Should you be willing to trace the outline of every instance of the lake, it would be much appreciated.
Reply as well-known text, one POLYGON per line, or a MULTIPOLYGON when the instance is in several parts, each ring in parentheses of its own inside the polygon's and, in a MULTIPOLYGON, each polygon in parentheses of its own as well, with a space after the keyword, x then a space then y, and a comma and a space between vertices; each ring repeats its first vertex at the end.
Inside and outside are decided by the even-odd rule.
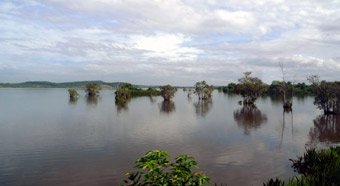
POLYGON ((313 104, 314 97, 293 98, 293 112, 283 114, 282 104, 279 99, 273 99, 269 97, 261 98, 257 101, 257 109, 242 108, 237 102, 242 99, 238 96, 228 95, 214 91, 211 101, 199 102, 194 94, 190 100, 182 90, 178 90, 171 104, 164 104, 161 97, 141 97, 132 99, 126 106, 115 106, 114 90, 103 90, 97 99, 87 99, 83 90, 79 91, 81 95, 77 101, 69 101, 67 89, 0 89, 0 185, 119 185, 125 177, 125 173, 133 170, 135 160, 150 150, 157 149, 168 151, 172 157, 182 154, 188 154, 194 156, 203 171, 211 178, 212 183, 222 183, 230 185, 259 185, 271 178, 277 177, 286 179, 294 175, 289 159, 302 155, 306 147, 324 147, 340 144, 340 119, 333 117, 322 117, 320 112, 313 104))

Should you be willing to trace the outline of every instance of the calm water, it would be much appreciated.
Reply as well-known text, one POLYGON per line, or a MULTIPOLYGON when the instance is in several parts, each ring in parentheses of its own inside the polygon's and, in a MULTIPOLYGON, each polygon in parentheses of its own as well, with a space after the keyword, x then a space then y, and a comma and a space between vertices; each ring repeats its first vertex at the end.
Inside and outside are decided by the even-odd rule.
POLYGON ((149 150, 154 149, 167 150, 173 157, 182 154, 190 154, 199 162, 200 168, 210 176, 213 182, 231 185, 260 185, 271 177, 279 177, 284 179, 294 175, 289 159, 302 154, 307 146, 328 146, 340 143, 340 119, 320 117, 320 113, 313 104, 313 98, 294 98, 293 112, 284 115, 280 101, 267 98, 260 99, 257 103, 257 109, 242 108, 238 103, 241 97, 224 95, 215 91, 212 101, 203 103, 197 102, 197 98, 188 99, 185 93, 181 89, 177 92, 172 104, 164 104, 161 97, 156 97, 152 99, 145 97, 133 99, 124 107, 116 107, 113 90, 101 91, 101 96, 94 100, 87 100, 82 91, 81 97, 75 102, 69 102, 67 89, 0 89, 0 185, 117 185, 122 182, 125 173, 132 169, 135 160, 149 150))

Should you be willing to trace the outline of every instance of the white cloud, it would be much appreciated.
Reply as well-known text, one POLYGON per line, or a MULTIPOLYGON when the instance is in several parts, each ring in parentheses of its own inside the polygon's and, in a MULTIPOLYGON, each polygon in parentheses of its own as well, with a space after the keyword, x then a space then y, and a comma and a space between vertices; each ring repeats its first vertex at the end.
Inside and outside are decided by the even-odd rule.
POLYGON ((135 48, 141 50, 146 50, 144 55, 148 57, 155 58, 165 58, 170 61, 187 60, 195 60, 200 52, 201 51, 197 49, 192 47, 188 47, 182 46, 185 42, 192 40, 191 39, 181 34, 158 34, 150 36, 132 36, 132 43, 134 43, 135 48))
MULTIPOLYGON (((87 0, 48 0, 44 1, 32 0, 19 3, 13 1, 5 0, 0 2, 0 34, 1 54, 0 69, 14 69, 18 73, 24 70, 27 76, 38 77, 34 72, 63 71, 73 75, 60 77, 60 81, 65 81, 69 78, 85 79, 89 73, 94 79, 100 79, 104 73, 108 81, 124 80, 136 83, 148 83, 147 80, 155 84, 164 84, 169 79, 177 84, 191 84, 202 78, 215 83, 222 84, 237 80, 244 70, 252 70, 267 82, 279 78, 277 62, 281 61, 285 63, 293 75, 302 80, 309 74, 318 73, 331 81, 338 79, 340 59, 340 16, 339 11, 340 1, 324 1, 262 0, 258 1, 248 0, 182 0, 159 1, 155 0, 101 0, 97 1, 87 0)), ((19 80, 22 74, 6 73, 12 75, 2 76, 5 81, 19 80)), ((42 79, 49 77, 40 75, 42 79)))

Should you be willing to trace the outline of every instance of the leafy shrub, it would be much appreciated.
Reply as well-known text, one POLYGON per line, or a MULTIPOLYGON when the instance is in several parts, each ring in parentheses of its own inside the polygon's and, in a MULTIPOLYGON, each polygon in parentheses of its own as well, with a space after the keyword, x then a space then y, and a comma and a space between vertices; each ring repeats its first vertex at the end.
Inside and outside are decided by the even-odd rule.
POLYGON ((78 93, 75 89, 71 88, 73 89, 68 89, 68 92, 71 99, 74 99, 78 97, 80 95, 78 93))
POLYGON ((166 101, 170 101, 173 96, 174 98, 175 91, 176 93, 176 88, 171 86, 172 85, 167 85, 160 87, 161 91, 160 93, 164 100, 166 101))
POLYGON ((197 163, 193 157, 187 155, 183 155, 176 157, 174 162, 169 161, 168 158, 170 157, 168 153, 164 151, 157 150, 153 150, 148 152, 141 158, 136 161, 135 167, 143 170, 132 173, 127 173, 128 179, 124 181, 124 185, 130 186, 131 185, 136 185, 140 186, 145 185, 145 186, 158 185, 176 185, 180 186, 184 185, 193 186, 198 186, 207 184, 209 182, 209 178, 205 174, 201 172, 192 172, 192 168, 197 168, 197 163))
POLYGON ((272 179, 263 185, 268 186, 280 186, 284 185, 293 186, 335 186, 340 185, 340 147, 330 147, 332 148, 322 150, 308 149, 304 155, 294 160, 290 159, 293 163, 292 167, 293 167, 295 171, 302 175, 300 178, 296 177, 291 179, 286 182, 277 179, 275 180, 272 179))
POLYGON ((99 86, 97 83, 89 83, 85 85, 85 92, 86 92, 88 96, 97 96, 95 95, 99 94, 99 90, 101 90, 100 84, 99 86))

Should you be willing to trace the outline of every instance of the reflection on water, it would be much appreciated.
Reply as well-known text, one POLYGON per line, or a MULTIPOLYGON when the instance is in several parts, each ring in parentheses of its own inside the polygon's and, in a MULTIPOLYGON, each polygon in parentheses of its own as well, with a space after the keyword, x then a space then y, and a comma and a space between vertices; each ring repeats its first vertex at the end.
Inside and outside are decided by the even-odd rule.
POLYGON ((273 104, 278 105, 283 103, 282 98, 282 96, 278 95, 270 95, 272 96, 268 96, 271 100, 273 104))
POLYGON ((191 103, 192 99, 191 95, 188 94, 187 97, 189 103, 190 101, 191 103))
POLYGON ((284 108, 282 114, 283 112, 282 117, 282 121, 281 134, 281 138, 279 148, 281 149, 284 139, 284 134, 286 126, 286 120, 288 120, 288 125, 290 122, 291 132, 291 138, 294 139, 294 124, 293 113, 291 108, 289 109, 284 108))
POLYGON ((309 133, 311 140, 311 144, 315 144, 319 142, 326 143, 339 143, 340 141, 340 116, 334 115, 318 115, 314 120, 314 127, 310 129, 310 133, 309 133))
POLYGON ((305 150, 305 146, 310 140, 312 135, 316 142, 328 140, 330 144, 339 143, 339 119, 317 119, 314 126, 313 121, 319 113, 313 104, 314 98, 305 98, 303 102, 294 100, 294 129, 292 124, 293 113, 283 113, 282 104, 274 104, 270 98, 262 98, 257 101, 257 108, 243 108, 236 103, 242 98, 236 95, 220 94, 215 90, 212 100, 204 102, 196 102, 196 97, 192 95, 192 102, 188 101, 187 93, 179 91, 170 103, 164 103, 162 97, 156 96, 152 98, 144 97, 133 98, 125 104, 115 103, 115 95, 113 90, 102 90, 99 97, 88 99, 83 93, 74 104, 69 102, 69 96, 65 89, 0 89, 0 185, 64 185, 80 185, 84 186, 101 185, 120 185, 127 172, 132 171, 135 160, 151 149, 158 149, 167 151, 174 156, 181 154, 188 154, 194 156, 203 171, 210 177, 213 183, 222 183, 230 185, 262 185, 263 181, 273 177, 286 179, 295 175, 288 160, 302 154, 305 150), (317 132, 310 132, 312 125, 317 132), (123 114, 117 115, 122 110, 123 114))
POLYGON ((120 113, 122 111, 127 111, 128 109, 128 103, 130 102, 130 98, 129 100, 119 100, 115 99, 115 105, 118 113, 120 113))
POLYGON ((86 96, 86 100, 88 105, 97 105, 98 103, 98 96, 86 96))
POLYGON ((78 97, 70 97, 69 100, 69 104, 74 105, 77 103, 78 99, 78 97))
POLYGON ((175 111, 176 107, 175 109, 175 104, 174 102, 170 100, 171 101, 167 101, 163 100, 161 103, 160 108, 160 112, 162 113, 166 113, 168 114, 174 111, 175 111))
POLYGON ((155 103, 156 101, 156 100, 153 96, 149 96, 150 103, 155 103))
POLYGON ((248 105, 244 105, 243 107, 234 111, 234 118, 238 125, 244 129, 244 133, 248 135, 249 133, 250 135, 250 131, 259 127, 265 122, 267 121, 267 116, 260 111, 256 106, 248 105))
POLYGON ((195 112, 197 116, 205 117, 208 113, 212 107, 213 103, 211 98, 207 98, 209 99, 202 100, 196 101, 198 102, 193 103, 193 105, 195 108, 195 112))

